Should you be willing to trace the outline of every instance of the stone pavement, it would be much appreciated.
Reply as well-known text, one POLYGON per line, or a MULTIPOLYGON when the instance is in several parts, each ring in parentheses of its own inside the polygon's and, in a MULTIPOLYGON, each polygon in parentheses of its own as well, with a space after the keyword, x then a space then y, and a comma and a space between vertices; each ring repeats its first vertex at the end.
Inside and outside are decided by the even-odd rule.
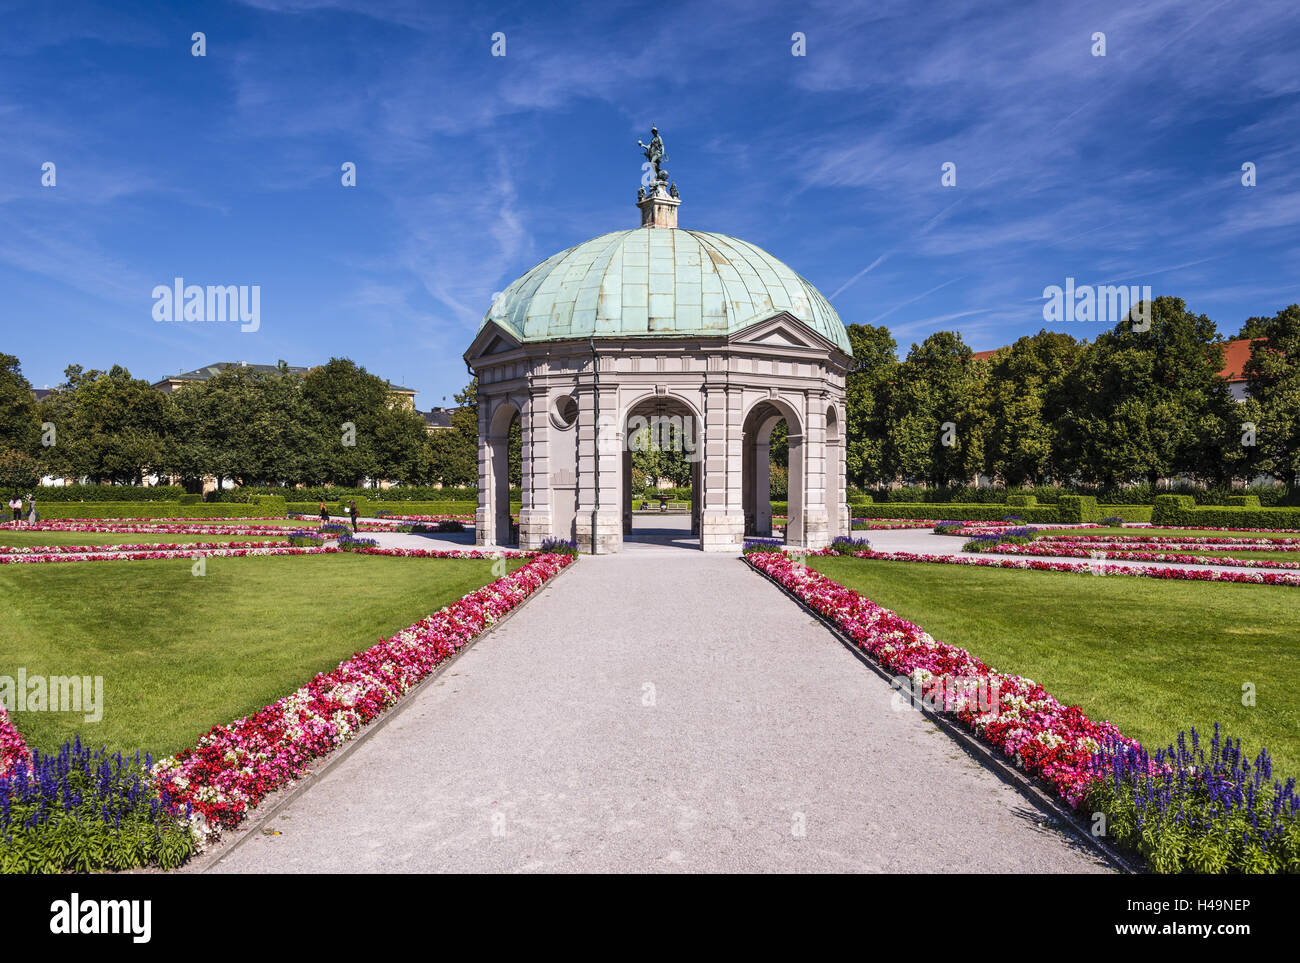
POLYGON ((779 872, 865 871, 1096 872, 1107 869, 1078 841, 1045 823, 1049 819, 912 710, 894 711, 889 686, 846 651, 825 628, 736 558, 684 550, 646 536, 617 556, 585 557, 419 694, 408 708, 303 793, 273 822, 280 835, 257 834, 213 868, 218 872, 779 872))

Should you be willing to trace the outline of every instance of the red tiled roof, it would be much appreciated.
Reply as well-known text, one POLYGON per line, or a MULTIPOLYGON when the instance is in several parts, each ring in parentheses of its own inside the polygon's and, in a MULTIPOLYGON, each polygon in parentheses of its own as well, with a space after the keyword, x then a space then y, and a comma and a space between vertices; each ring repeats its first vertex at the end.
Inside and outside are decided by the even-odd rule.
MULTIPOLYGON (((1263 340, 1261 339, 1240 339, 1221 343, 1224 356, 1224 364, 1218 375, 1228 382, 1243 382, 1247 379, 1244 374, 1244 368, 1250 357, 1252 340, 1263 340)), ((974 360, 990 360, 996 353, 997 349, 974 352, 972 356, 974 360)))
POLYGON ((1229 382, 1240 382, 1245 381, 1244 368, 1250 358, 1252 340, 1264 340, 1262 339, 1240 339, 1223 343, 1224 355, 1224 367, 1219 371, 1219 376, 1229 382))

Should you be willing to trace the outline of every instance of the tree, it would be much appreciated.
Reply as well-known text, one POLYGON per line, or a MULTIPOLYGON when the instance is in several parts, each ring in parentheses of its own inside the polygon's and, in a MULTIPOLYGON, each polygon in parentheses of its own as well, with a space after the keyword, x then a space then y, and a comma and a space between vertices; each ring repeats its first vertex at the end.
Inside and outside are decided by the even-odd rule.
POLYGON ((906 360, 897 369, 887 415, 886 465, 907 479, 941 486, 971 477, 983 462, 983 446, 987 429, 981 406, 981 386, 988 375, 986 366, 973 360, 971 351, 956 332, 941 331, 928 336, 921 345, 914 344, 906 360))
POLYGON ((478 482, 478 413, 477 380, 473 378, 468 385, 453 397, 457 406, 450 417, 450 429, 433 431, 426 441, 428 478, 447 486, 476 486, 478 482))
POLYGON ((0 451, 11 450, 21 452, 29 456, 35 454, 39 447, 40 430, 36 404, 30 382, 22 375, 20 361, 16 356, 0 353, 0 451))
MULTIPOLYGON (((1252 344, 1251 358, 1244 367, 1251 397, 1240 421, 1254 421, 1257 433, 1256 447, 1247 450, 1247 465, 1292 484, 1300 474, 1300 305, 1293 304, 1279 312, 1262 327, 1262 340, 1252 344)), ((1231 432, 1240 429, 1239 422, 1228 425, 1231 432)))
POLYGON ((54 444, 43 449, 41 459, 44 469, 51 473, 89 478, 98 483, 141 484, 143 476, 158 470, 163 464, 166 398, 146 381, 133 378, 125 368, 115 365, 107 372, 96 370, 85 371, 77 364, 65 369, 65 382, 40 404, 38 417, 55 425, 54 444))
POLYGON ((890 391, 899 366, 896 356, 896 343, 886 327, 855 324, 849 324, 847 330, 853 354, 854 365, 846 379, 846 450, 847 478, 850 484, 861 487, 881 482, 893 475, 886 466, 886 438, 890 391))
POLYGON ((303 380, 303 395, 312 414, 313 425, 320 446, 315 463, 323 481, 355 487, 367 478, 390 478, 401 481, 414 477, 422 467, 418 452, 424 440, 423 422, 415 412, 396 406, 388 383, 347 359, 332 358, 328 363, 310 372, 303 380))
POLYGON ((1009 486, 1020 486, 1026 483, 1040 484, 1048 478, 1059 478, 1061 473, 1055 422, 1070 407, 1063 386, 1082 349, 1082 345, 1068 334, 1043 330, 1036 335, 1019 338, 1013 345, 999 350, 990 362, 987 401, 989 433, 983 468, 989 474, 1000 478, 1009 486))
POLYGON ((1229 473, 1227 428, 1236 415, 1226 384, 1217 376, 1223 361, 1215 324, 1206 316, 1189 313, 1182 299, 1161 296, 1152 303, 1148 330, 1133 330, 1132 320, 1126 318, 1087 347, 1063 387, 1073 404, 1057 417, 1057 431, 1067 468, 1083 480, 1110 487, 1142 479, 1154 485, 1159 479, 1182 473, 1218 481, 1229 473))
POLYGON ((284 365, 278 373, 258 372, 231 366, 210 379, 187 386, 173 393, 166 470, 181 475, 187 487, 195 491, 205 475, 213 475, 220 485, 227 478, 241 485, 324 481, 320 455, 327 445, 304 394, 302 377, 290 374, 284 365))

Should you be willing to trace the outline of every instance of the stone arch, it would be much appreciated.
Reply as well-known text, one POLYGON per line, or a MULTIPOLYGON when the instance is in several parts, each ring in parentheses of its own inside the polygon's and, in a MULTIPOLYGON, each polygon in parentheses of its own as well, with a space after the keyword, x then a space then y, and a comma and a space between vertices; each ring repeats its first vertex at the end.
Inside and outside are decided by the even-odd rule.
POLYGON ((618 436, 621 449, 621 484, 622 528, 625 536, 632 534, 635 504, 632 483, 633 462, 632 437, 641 428, 630 423, 640 416, 648 419, 663 418, 683 431, 683 440, 686 445, 687 460, 691 463, 691 533, 694 538, 700 535, 704 483, 703 468, 705 421, 698 405, 682 394, 671 392, 648 391, 639 394, 621 407, 618 424, 618 436))
POLYGON ((781 420, 786 421, 789 450, 788 467, 788 517, 785 540, 787 545, 800 546, 804 544, 806 435, 804 420, 800 412, 789 402, 779 397, 762 398, 751 406, 742 423, 742 499, 746 535, 770 536, 772 532, 772 515, 769 495, 770 477, 770 447, 772 431, 781 420))
POLYGON ((510 506, 509 449, 510 429, 515 420, 522 418, 523 404, 508 396, 492 400, 481 430, 480 446, 484 454, 484 475, 480 487, 480 532, 476 532, 476 541, 480 544, 510 545, 515 543, 510 506))

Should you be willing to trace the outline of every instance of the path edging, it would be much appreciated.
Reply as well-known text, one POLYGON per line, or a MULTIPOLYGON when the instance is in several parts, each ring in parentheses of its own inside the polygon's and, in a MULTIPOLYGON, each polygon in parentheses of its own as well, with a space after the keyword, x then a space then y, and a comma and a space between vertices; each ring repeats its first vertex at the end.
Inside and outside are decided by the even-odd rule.
POLYGON ((467 652, 502 626, 530 602, 542 594, 577 563, 576 558, 504 615, 469 641, 422 680, 400 697, 396 703, 354 737, 322 759, 320 764, 287 786, 272 793, 258 810, 266 806, 265 812, 248 819, 243 826, 223 832, 223 836, 234 833, 235 839, 188 862, 176 873, 206 874, 256 835, 303 794, 410 706, 421 693, 467 652))
MULTIPOLYGON (((1045 790, 1040 781, 1012 765, 969 732, 945 716, 922 704, 918 709, 926 719, 955 741, 979 763, 1017 791, 1034 805, 1060 820, 1080 839, 1115 868, 1127 874, 1141 874, 1142 870, 1112 846, 1094 836, 1078 816, 1045 790)), ((892 683, 894 677, 865 652, 837 625, 822 613, 813 608, 769 574, 750 564, 743 557, 739 560, 751 571, 765 579, 828 629, 836 639, 860 661, 887 682, 892 683)))

